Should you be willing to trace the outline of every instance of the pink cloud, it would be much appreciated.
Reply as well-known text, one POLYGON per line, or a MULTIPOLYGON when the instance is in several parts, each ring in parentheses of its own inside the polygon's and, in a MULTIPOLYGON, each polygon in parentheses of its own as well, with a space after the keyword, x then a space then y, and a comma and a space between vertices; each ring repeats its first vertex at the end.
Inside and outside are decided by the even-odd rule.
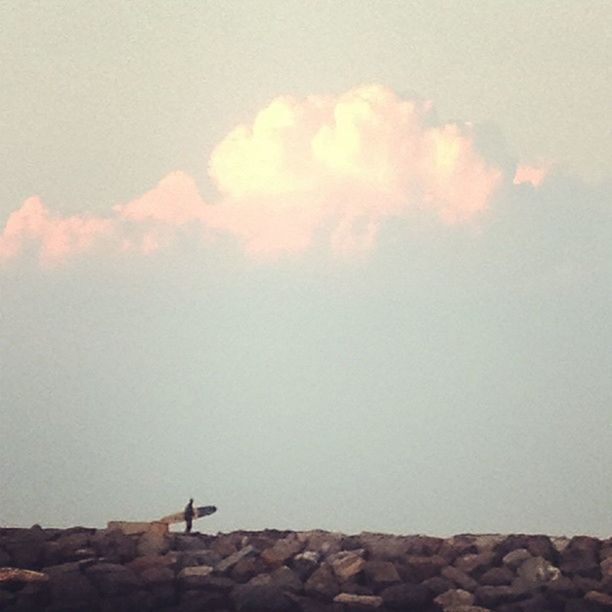
POLYGON ((113 222, 108 219, 86 215, 81 216, 59 217, 51 215, 39 198, 34 196, 24 201, 23 205, 9 216, 0 238, 0 261, 16 257, 31 245, 38 250, 40 261, 45 264, 57 263, 72 254, 84 252, 92 247, 97 240, 113 232, 113 222))
MULTIPOLYGON (((311 96, 301 100, 288 97, 277 98, 257 114, 252 124, 237 126, 213 151, 208 170, 224 199, 224 207, 237 207, 248 223, 239 222, 238 232, 249 246, 256 240, 258 250, 297 250, 311 244, 314 233, 322 227, 331 225, 330 242, 332 249, 342 251, 372 248, 381 223, 388 217, 401 215, 412 209, 432 210, 445 222, 465 221, 486 209, 502 178, 500 169, 489 163, 475 150, 471 127, 467 124, 432 125, 430 104, 401 98, 385 87, 372 85, 356 88, 338 96, 311 96), (279 228, 267 233, 261 229, 265 223, 279 228), (281 230, 285 240, 278 239, 281 230)), ((237 229, 235 217, 228 226, 237 229)))
POLYGON ((369 84, 335 96, 279 97, 258 112, 251 123, 235 127, 213 150, 207 169, 220 195, 213 204, 203 201, 194 179, 181 171, 172 172, 139 198, 113 207, 107 218, 88 215, 64 217, 51 215, 38 198, 30 198, 10 216, 0 238, 0 258, 9 259, 24 251, 26 244, 38 245, 40 260, 47 262, 58 261, 101 245, 124 252, 150 253, 176 241, 186 228, 193 229, 205 240, 220 234, 235 237, 250 256, 275 257, 283 253, 300 252, 321 243, 340 255, 373 249, 381 226, 388 219, 420 210, 433 212, 443 223, 465 223, 487 209, 503 177, 500 169, 486 160, 476 149, 471 125, 458 123, 434 124, 429 103, 402 98, 386 87, 369 84))
POLYGON ((513 184, 516 185, 527 183, 531 184, 534 188, 540 186, 550 171, 550 166, 543 164, 538 165, 520 164, 517 167, 513 180, 513 184))

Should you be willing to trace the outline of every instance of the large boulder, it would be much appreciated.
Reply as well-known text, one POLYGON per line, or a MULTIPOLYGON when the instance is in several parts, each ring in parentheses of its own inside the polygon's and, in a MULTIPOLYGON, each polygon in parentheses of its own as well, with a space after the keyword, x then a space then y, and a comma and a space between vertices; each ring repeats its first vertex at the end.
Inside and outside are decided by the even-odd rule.
POLYGON ((239 612, 292 612, 298 609, 295 600, 289 595, 281 589, 274 586, 266 585, 254 585, 245 584, 241 585, 237 585, 232 591, 230 596, 235 609, 239 612))
POLYGON ((273 546, 262 551, 260 557, 269 567, 279 567, 286 564, 290 559, 302 551, 306 544, 294 535, 292 535, 277 541, 273 546))
POLYGON ((180 587, 184 590, 191 590, 205 588, 209 585, 210 578, 214 570, 211 566, 195 566, 191 567, 185 567, 178 573, 177 580, 180 587))
POLYGON ((363 595, 343 592, 335 596, 333 602, 346 605, 350 607, 354 606, 365 609, 379 609, 383 604, 383 600, 381 596, 367 595, 363 595))
POLYGON ((49 583, 51 598, 54 603, 63 603, 67 604, 80 605, 85 608, 98 598, 98 592, 92 583, 82 571, 80 565, 75 562, 68 563, 44 568, 44 573, 49 576, 49 583))
POLYGON ((418 583, 435 576, 439 575, 442 569, 447 566, 446 560, 442 557, 438 555, 408 555, 403 558, 398 560, 396 566, 403 580, 407 582, 414 582, 418 583))
POLYGON ((436 604, 444 609, 461 606, 472 605, 474 604, 474 595, 467 591, 460 589, 451 589, 437 596, 434 600, 436 604))
POLYGON ((308 550, 296 555, 291 562, 291 566, 298 575, 302 581, 307 580, 314 571, 318 568, 321 556, 320 552, 308 550))
POLYGON ((455 560, 454 566, 460 570, 474 577, 479 576, 494 565, 496 557, 495 553, 491 551, 487 552, 466 554, 459 557, 455 560))
POLYGON ((99 563, 88 567, 85 571, 86 575, 96 587, 101 594, 106 597, 121 596, 128 594, 139 588, 143 585, 143 581, 141 577, 129 568, 123 565, 111 563, 99 563))
POLYGON ((341 583, 347 582, 362 571, 366 563, 363 557, 363 549, 356 551, 341 551, 329 557, 328 562, 331 566, 337 579, 341 583))
POLYGON ((305 593, 310 596, 330 600, 337 595, 340 591, 339 585, 332 568, 329 564, 323 563, 310 577, 307 581, 304 586, 305 593))
POLYGON ((447 578, 440 576, 435 576, 422 582, 421 585, 428 589, 428 590, 432 595, 434 597, 443 593, 451 589, 455 588, 455 584, 447 578))
POLYGON ((216 571, 220 573, 225 573, 235 565, 242 559, 254 553, 256 549, 251 545, 247 545, 229 556, 221 560, 215 567, 216 571))
MULTIPOLYGON (((194 533, 190 534, 173 534, 171 548, 177 551, 198 551, 208 549, 210 548, 210 540, 209 538, 198 533, 194 533)), ((219 556, 225 556, 221 552, 219 556)))
POLYGON ((448 566, 442 569, 441 575, 454 583, 458 587, 467 591, 473 592, 477 588, 478 584, 473 578, 464 572, 453 566, 448 566))
POLYGON ((363 570, 367 582, 373 589, 376 592, 386 587, 401 581, 400 576, 394 564, 389 561, 369 561, 365 563, 363 570))
POLYGON ((252 555, 241 558, 231 569, 230 574, 231 579, 238 583, 245 583, 257 575, 267 572, 269 568, 266 566, 260 558, 252 555))
POLYGON ((175 552, 163 555, 147 555, 138 557, 127 564, 127 567, 138 573, 141 573, 152 568, 167 568, 174 571, 178 567, 179 559, 175 552))
POLYGON ((297 593, 302 591, 304 586, 298 575, 291 569, 287 566, 282 566, 274 570, 270 576, 270 584, 282 590, 297 593))
POLYGON ((555 567, 548 561, 542 557, 534 557, 525 560, 517 570, 517 577, 516 584, 528 589, 535 589, 546 583, 555 581, 559 579, 561 575, 559 568, 555 567))
POLYGON ((91 539, 91 544, 97 555, 104 558, 113 563, 125 563, 131 561, 137 556, 136 545, 136 540, 118 529, 109 531, 103 530, 96 533, 91 539))
POLYGON ((568 545, 560 554, 560 561, 559 566, 562 572, 566 574, 576 574, 587 577, 597 579, 601 577, 600 571, 599 558, 600 541, 595 538, 584 536, 578 536, 571 539, 568 545))
POLYGON ((528 597, 528 592, 523 589, 513 586, 480 586, 475 590, 476 601, 478 604, 492 609, 497 609, 500 605, 515 602, 528 597))
POLYGON ((170 539, 167 534, 156 530, 150 530, 140 536, 137 543, 137 552, 138 556, 151 555, 160 555, 166 553, 170 547, 170 539))
POLYGON ((528 550, 524 548, 519 548, 511 551, 504 555, 502 559, 502 563, 506 566, 512 570, 515 570, 525 561, 532 558, 532 554, 528 550))
POLYGON ((342 534, 318 530, 298 533, 298 538, 305 543, 305 551, 315 552, 324 557, 335 554, 343 548, 343 538, 342 534))
POLYGON ((416 545, 414 539, 406 536, 397 536, 378 533, 372 533, 364 532, 359 535, 359 542, 362 548, 366 550, 370 559, 382 561, 394 561, 402 558, 413 551, 416 545))
POLYGON ((9 558, 9 562, 12 566, 25 569, 38 569, 44 564, 44 556, 46 537, 44 530, 38 526, 34 526, 29 529, 4 529, 0 535, 0 545, 9 558))
POLYGON ((480 577, 478 581, 481 585, 498 586, 511 584, 515 577, 514 572, 509 568, 505 566, 493 567, 484 572, 480 577))
POLYGON ((391 609, 408 610, 422 610, 431 599, 430 594, 427 588, 419 584, 404 583, 390 586, 381 591, 379 595, 382 597, 385 606, 391 609))
POLYGON ((551 539, 545 535, 532 535, 519 534, 507 536, 495 549, 495 551, 501 558, 510 552, 521 548, 529 551, 532 556, 540 556, 554 563, 557 561, 558 553, 551 539))

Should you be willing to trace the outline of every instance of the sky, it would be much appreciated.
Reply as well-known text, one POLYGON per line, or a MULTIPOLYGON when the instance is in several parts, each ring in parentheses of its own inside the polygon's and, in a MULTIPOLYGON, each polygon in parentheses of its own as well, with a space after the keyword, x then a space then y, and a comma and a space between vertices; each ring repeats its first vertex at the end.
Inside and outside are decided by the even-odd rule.
POLYGON ((268 528, 409 533, 529 533, 610 535, 612 440, 612 238, 611 3, 590 1, 378 1, 153 2, 0 2, 0 369, 0 526, 104 526, 108 520, 152 520, 181 509, 191 496, 198 505, 216 504, 220 511, 196 524, 205 532, 268 528))

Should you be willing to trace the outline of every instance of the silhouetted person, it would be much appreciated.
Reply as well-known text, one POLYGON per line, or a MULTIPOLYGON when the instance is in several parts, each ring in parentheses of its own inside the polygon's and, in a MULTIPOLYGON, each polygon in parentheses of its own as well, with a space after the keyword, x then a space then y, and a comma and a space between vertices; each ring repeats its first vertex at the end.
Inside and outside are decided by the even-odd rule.
POLYGON ((185 533, 190 533, 192 526, 192 521, 195 516, 196 511, 193 506, 193 498, 190 498, 189 502, 186 506, 184 510, 184 517, 186 524, 185 533))

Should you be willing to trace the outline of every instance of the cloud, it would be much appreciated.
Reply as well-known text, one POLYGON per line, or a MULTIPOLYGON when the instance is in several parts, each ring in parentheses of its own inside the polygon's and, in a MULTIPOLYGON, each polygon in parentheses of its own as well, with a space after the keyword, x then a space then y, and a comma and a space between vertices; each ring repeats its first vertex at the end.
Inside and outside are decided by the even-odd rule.
POLYGON ((526 183, 530 184, 534 187, 539 187, 550 172, 550 165, 540 164, 536 165, 524 164, 518 164, 513 180, 514 185, 526 184, 526 183))
MULTIPOLYGON (((51 214, 38 198, 30 198, 10 216, 0 237, 0 259, 13 259, 31 245, 46 264, 101 247, 127 253, 150 253, 173 243, 187 230, 194 232, 207 244, 218 236, 234 237, 248 254, 257 257, 276 257, 284 253, 304 251, 316 244, 325 244, 334 253, 345 254, 374 248, 381 226, 390 218, 404 216, 414 211, 425 211, 447 224, 469 222, 489 207, 504 178, 503 170, 478 151, 471 123, 436 123, 430 103, 401 97, 388 88, 369 84, 335 96, 278 97, 256 114, 252 123, 237 126, 213 149, 207 169, 219 195, 213 202, 204 202, 193 178, 181 171, 172 172, 139 198, 113 207, 106 217, 83 215, 64 217, 51 214)), ((538 183, 536 170, 521 166, 514 181, 538 183)))
POLYGON ((60 261, 71 255, 82 253, 90 249, 96 241, 113 232, 113 221, 103 218, 85 215, 65 217, 53 216, 38 197, 34 196, 24 201, 23 205, 9 216, 0 238, 0 261, 16 257, 32 245, 38 250, 40 260, 44 265, 60 261))

